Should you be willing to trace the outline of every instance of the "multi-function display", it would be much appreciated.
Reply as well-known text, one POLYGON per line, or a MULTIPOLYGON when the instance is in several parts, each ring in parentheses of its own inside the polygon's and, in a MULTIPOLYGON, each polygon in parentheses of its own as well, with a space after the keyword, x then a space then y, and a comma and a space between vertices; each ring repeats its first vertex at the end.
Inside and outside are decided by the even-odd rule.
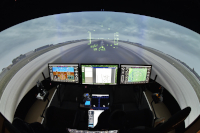
POLYGON ((99 85, 117 85, 117 77, 118 69, 118 65, 86 65, 82 64, 81 66, 82 80, 82 84, 86 84, 99 85))
POLYGON ((149 80, 152 66, 151 65, 147 65, 141 66, 143 65, 121 65, 121 69, 120 84, 142 84, 149 83, 149 80))

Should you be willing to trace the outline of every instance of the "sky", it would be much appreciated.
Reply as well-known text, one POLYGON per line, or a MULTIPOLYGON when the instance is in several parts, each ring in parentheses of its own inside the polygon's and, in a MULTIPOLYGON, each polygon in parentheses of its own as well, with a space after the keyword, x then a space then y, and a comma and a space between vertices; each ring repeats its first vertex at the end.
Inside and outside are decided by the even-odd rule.
POLYGON ((55 71, 62 72, 74 72, 74 67, 53 67, 53 72, 57 72, 55 71))
POLYGON ((174 23, 160 19, 141 15, 127 13, 113 12, 100 11, 98 12, 76 12, 59 14, 47 16, 30 20, 13 26, 5 30, 0 32, 0 43, 1 47, 0 52, 0 71, 5 67, 9 66, 12 62, 12 60, 21 54, 24 54, 39 47, 50 44, 55 44, 67 41, 73 40, 84 39, 88 39, 89 35, 88 31, 91 31, 91 38, 105 38, 114 39, 114 33, 119 32, 119 39, 139 43, 146 46, 154 48, 172 56, 186 63, 189 67, 194 68, 196 72, 200 75, 200 34, 197 33, 189 29, 174 23))

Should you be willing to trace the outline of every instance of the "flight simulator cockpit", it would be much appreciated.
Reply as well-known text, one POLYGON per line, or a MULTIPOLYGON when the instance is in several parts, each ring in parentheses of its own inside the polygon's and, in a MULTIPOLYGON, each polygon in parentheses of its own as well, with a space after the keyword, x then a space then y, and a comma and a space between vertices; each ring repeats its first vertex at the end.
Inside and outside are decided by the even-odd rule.
POLYGON ((42 72, 44 79, 43 83, 38 80, 36 86, 38 92, 36 98, 44 102, 47 100, 47 103, 41 115, 42 122, 27 123, 18 117, 15 117, 11 125, 15 127, 20 131, 26 132, 49 133, 142 133, 166 133, 174 129, 178 126, 185 120, 191 111, 190 107, 181 110, 176 113, 165 122, 165 117, 161 116, 157 117, 153 104, 161 103, 163 100, 163 94, 168 94, 163 92, 164 88, 155 82, 157 76, 156 74, 154 80, 150 79, 152 69, 152 65, 132 64, 96 64, 84 63, 80 64, 76 63, 49 63, 48 65, 49 79, 46 79, 42 72), (152 93, 147 92, 154 87, 159 87, 159 94, 157 90, 152 93), (48 86, 49 83, 52 86, 48 86), (50 89, 52 90, 50 95, 50 89), (51 99, 48 99, 49 95, 51 99))
MULTIPOLYGON (((86 64, 70 63, 66 64, 50 63, 48 65, 49 74, 51 82, 57 83, 57 102, 60 107, 57 107, 57 110, 67 109, 76 111, 75 116, 71 122, 76 123, 76 127, 75 125, 65 127, 66 130, 71 133, 82 132, 104 132, 117 133, 122 126, 117 126, 114 121, 113 112, 117 111, 118 117, 125 117, 123 113, 127 108, 124 103, 116 102, 120 97, 115 96, 115 89, 124 89, 129 88, 133 86, 149 84, 152 65, 116 64, 86 64), (80 90, 75 90, 73 95, 69 88, 75 88, 73 90, 80 88, 80 90), (77 105, 76 109, 71 106, 77 105), (73 96, 77 98, 72 98, 73 96)), ((133 108, 133 110, 137 110, 139 108, 145 108, 149 109, 149 106, 147 102, 142 95, 142 91, 136 91, 138 98, 134 96, 130 99, 135 99, 136 103, 133 108), (142 97, 143 97, 144 105, 141 104, 142 97)), ((44 125, 50 119, 48 115, 49 109, 46 110, 47 114, 44 119, 44 125)), ((123 125, 123 120, 117 124, 123 125)), ((58 119, 57 123, 61 122, 63 121, 58 119)), ((58 111, 57 115, 63 113, 58 111)), ((65 111, 66 114, 69 111, 65 111)), ((136 90, 138 90, 136 86, 136 90)))

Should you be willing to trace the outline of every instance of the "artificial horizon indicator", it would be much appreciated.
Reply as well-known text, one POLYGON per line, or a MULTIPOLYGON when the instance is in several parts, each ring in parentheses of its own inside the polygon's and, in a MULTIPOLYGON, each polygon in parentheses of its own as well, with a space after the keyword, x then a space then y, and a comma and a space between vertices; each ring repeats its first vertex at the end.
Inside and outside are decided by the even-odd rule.
POLYGON ((49 72, 51 81, 58 82, 62 82, 75 83, 79 83, 79 69, 78 64, 48 64, 49 72))

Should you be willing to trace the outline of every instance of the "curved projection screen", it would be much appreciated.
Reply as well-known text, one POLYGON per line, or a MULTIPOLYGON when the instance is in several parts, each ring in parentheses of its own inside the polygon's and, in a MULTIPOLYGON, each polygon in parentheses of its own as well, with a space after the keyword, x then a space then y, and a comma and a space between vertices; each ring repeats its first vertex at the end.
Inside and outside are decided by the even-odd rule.
MULTIPOLYGON (((153 68, 150 75, 152 80, 158 74, 156 82, 165 87, 174 98, 181 109, 189 106, 193 109, 185 121, 185 127, 187 127, 200 115, 200 95, 199 91, 200 85, 200 71, 199 67, 200 63, 199 59, 200 55, 200 35, 182 26, 163 20, 151 17, 135 14, 111 12, 78 12, 76 13, 66 13, 47 16, 27 21, 20 23, 0 32, 1 53, 0 66, 1 70, 0 79, 0 112, 11 122, 12 122, 17 106, 23 98, 35 85, 38 80, 43 80, 42 71, 47 78, 49 75, 49 71, 47 68, 47 63, 61 63, 66 64, 66 62, 74 64, 78 63, 131 64, 151 64, 153 68)), ((69 80, 53 81, 56 82, 66 82, 69 80)), ((136 82, 130 76, 129 81, 136 82)), ((55 76, 52 71, 52 81, 55 76)), ((78 79, 78 83, 82 81, 82 78, 78 79)))

